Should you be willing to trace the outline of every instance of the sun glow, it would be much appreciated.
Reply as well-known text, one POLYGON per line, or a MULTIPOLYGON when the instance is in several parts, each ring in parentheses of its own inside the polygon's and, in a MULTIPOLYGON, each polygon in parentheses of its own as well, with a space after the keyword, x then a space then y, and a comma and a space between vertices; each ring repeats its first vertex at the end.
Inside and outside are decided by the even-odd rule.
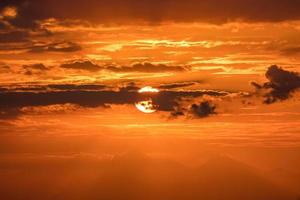
POLYGON ((151 86, 147 86, 143 88, 142 88, 137 92, 142 93, 157 93, 160 91, 158 90, 159 89, 153 88, 151 86))

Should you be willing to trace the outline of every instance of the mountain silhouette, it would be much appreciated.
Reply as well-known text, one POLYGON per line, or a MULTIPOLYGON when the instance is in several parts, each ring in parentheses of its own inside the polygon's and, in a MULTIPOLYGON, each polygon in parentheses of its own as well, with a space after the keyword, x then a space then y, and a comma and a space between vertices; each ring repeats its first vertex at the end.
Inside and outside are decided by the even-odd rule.
POLYGON ((259 171, 247 165, 232 159, 225 156, 214 156, 209 159, 201 166, 194 168, 185 165, 172 160, 156 158, 151 157, 141 153, 128 153, 105 160, 95 160, 91 159, 71 161, 59 163, 40 163, 29 168, 19 169, 17 174, 8 178, 0 185, 1 199, 8 199, 12 200, 19 199, 34 199, 79 200, 83 199, 96 200, 200 200, 293 200, 298 199, 292 196, 279 187, 260 175, 259 171))
POLYGON ((117 158, 113 162, 113 167, 109 168, 101 180, 106 183, 102 190, 96 189, 91 193, 110 199, 124 199, 163 200, 194 200, 198 199, 213 200, 282 200, 296 199, 282 189, 266 179, 260 176, 256 170, 242 163, 227 157, 221 156, 217 156, 210 159, 204 164, 196 169, 192 169, 178 163, 172 161, 164 160, 152 159, 142 155, 135 154, 117 158))

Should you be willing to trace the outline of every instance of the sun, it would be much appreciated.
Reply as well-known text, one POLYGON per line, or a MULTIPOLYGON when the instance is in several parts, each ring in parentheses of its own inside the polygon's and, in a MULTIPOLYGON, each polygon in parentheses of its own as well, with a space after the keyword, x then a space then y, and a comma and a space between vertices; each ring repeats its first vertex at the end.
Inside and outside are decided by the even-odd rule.
POLYGON ((137 92, 142 93, 158 93, 159 91, 159 90, 150 86, 147 86, 142 88, 137 92))
MULTIPOLYGON (((140 111, 144 113, 149 114, 153 113, 157 111, 158 106, 154 104, 153 100, 149 97, 145 100, 140 101, 136 103, 135 104, 136 108, 140 111)), ((159 90, 150 86, 146 86, 146 87, 142 88, 137 92, 141 93, 158 93, 159 91, 159 90)))
POLYGON ((135 105, 138 110, 144 113, 149 114, 153 113, 157 111, 156 108, 157 107, 153 104, 152 100, 147 100, 145 101, 141 101, 136 103, 135 105))

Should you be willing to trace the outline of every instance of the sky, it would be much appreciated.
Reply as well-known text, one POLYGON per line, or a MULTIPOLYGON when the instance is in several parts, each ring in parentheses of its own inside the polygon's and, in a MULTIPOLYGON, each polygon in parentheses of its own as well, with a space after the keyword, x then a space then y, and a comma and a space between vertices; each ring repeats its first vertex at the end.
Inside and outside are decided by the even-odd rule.
POLYGON ((194 0, 92 0, 88 1, 16 0, 1 0, 0 7, 0 197, 6 199, 74 199, 150 200, 154 199, 187 200, 205 199, 210 200, 296 200, 300 198, 300 61, 300 3, 295 0, 209 0, 198 1, 194 0))

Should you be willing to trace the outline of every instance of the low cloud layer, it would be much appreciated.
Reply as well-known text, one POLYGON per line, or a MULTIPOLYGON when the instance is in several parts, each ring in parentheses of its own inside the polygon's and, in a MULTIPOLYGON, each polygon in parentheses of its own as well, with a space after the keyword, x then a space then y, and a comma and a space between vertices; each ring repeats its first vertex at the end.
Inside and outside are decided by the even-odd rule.
POLYGON ((76 52, 82 50, 81 46, 76 43, 72 42, 56 42, 58 43, 53 43, 42 45, 35 45, 29 48, 29 52, 34 53, 55 52, 63 52, 61 53, 76 52))
POLYGON ((68 69, 83 70, 94 72, 103 69, 103 68, 98 65, 93 63, 90 61, 73 61, 75 62, 65 63, 59 66, 62 68, 68 69))
POLYGON ((170 66, 162 64, 158 64, 156 65, 149 63, 139 63, 134 65, 130 67, 124 66, 120 67, 110 66, 106 69, 115 72, 137 72, 148 73, 167 72, 182 72, 186 70, 185 67, 181 66, 170 66))
POLYGON ((24 65, 23 64, 23 68, 26 69, 40 70, 44 71, 42 70, 49 70, 45 65, 41 63, 36 63, 38 64, 24 65))
POLYGON ((102 70, 105 70, 117 73, 135 73, 133 72, 142 73, 152 73, 173 72, 183 72, 187 70, 186 67, 182 66, 171 66, 163 64, 142 63, 138 63, 134 64, 131 66, 119 66, 113 65, 107 66, 103 66, 96 64, 91 61, 87 60, 79 60, 77 61, 73 61, 66 63, 60 65, 60 67, 66 69, 81 70, 94 72, 102 70))
MULTIPOLYGON (((59 84, 37 85, 28 85, 4 86, 0 88, 0 109, 2 118, 11 118, 11 116, 17 116, 19 111, 27 107, 33 107, 72 104, 85 108, 104 107, 108 107, 111 105, 133 105, 137 102, 147 99, 151 99, 153 103, 157 106, 158 111, 168 112, 173 117, 183 116, 195 118, 201 118, 216 114, 216 105, 214 102, 215 97, 224 97, 228 95, 228 98, 234 98, 234 96, 230 96, 230 92, 211 90, 185 90, 184 87, 193 86, 201 82, 181 82, 161 85, 159 93, 139 93, 139 86, 132 82, 124 86, 114 86, 102 84, 59 84), (212 97, 210 101, 202 97, 212 97), (175 89, 182 88, 179 90, 175 89)), ((262 95, 266 104, 272 103, 289 98, 293 92, 300 88, 300 78, 297 73, 287 71, 273 64, 266 72, 266 76, 269 81, 261 85, 253 81, 252 84, 257 90, 258 94, 262 95)), ((99 70, 100 66, 89 61, 84 62, 75 62, 61 66, 68 69, 84 69, 92 72, 99 70)), ((45 71, 49 69, 42 64, 34 64, 32 65, 23 65, 24 69, 33 71, 45 71)), ((145 65, 141 64, 141 66, 146 66, 155 67, 155 65, 145 65)))
POLYGON ((21 51, 29 53, 72 53, 81 51, 82 47, 78 44, 74 42, 66 41, 59 41, 47 42, 50 38, 51 34, 45 30, 36 30, 34 33, 29 30, 25 30, 19 31, 6 31, 0 32, 0 51, 11 51, 9 50, 17 51, 21 51))
MULTIPOLYGON (((214 96, 223 96, 228 94, 226 92, 214 91, 162 91, 157 94, 141 94, 137 92, 137 90, 121 88, 116 91, 110 89, 103 85, 77 85, 65 84, 63 85, 52 85, 37 87, 7 89, 0 93, 0 108, 4 117, 11 111, 19 110, 25 107, 43 106, 65 104, 74 104, 79 106, 88 108, 99 107, 106 107, 109 105, 134 105, 135 103, 144 99, 151 98, 156 105, 158 105, 158 110, 166 112, 174 112, 174 109, 179 105, 182 98, 189 98, 191 99, 200 97, 205 95, 214 96)), ((202 114, 208 115, 206 112, 202 114)), ((204 106, 199 109, 204 109, 204 106)))
POLYGON ((181 82, 177 83, 163 84, 158 87, 161 89, 174 89, 187 87, 195 85, 201 82, 199 81, 197 82, 181 82))

